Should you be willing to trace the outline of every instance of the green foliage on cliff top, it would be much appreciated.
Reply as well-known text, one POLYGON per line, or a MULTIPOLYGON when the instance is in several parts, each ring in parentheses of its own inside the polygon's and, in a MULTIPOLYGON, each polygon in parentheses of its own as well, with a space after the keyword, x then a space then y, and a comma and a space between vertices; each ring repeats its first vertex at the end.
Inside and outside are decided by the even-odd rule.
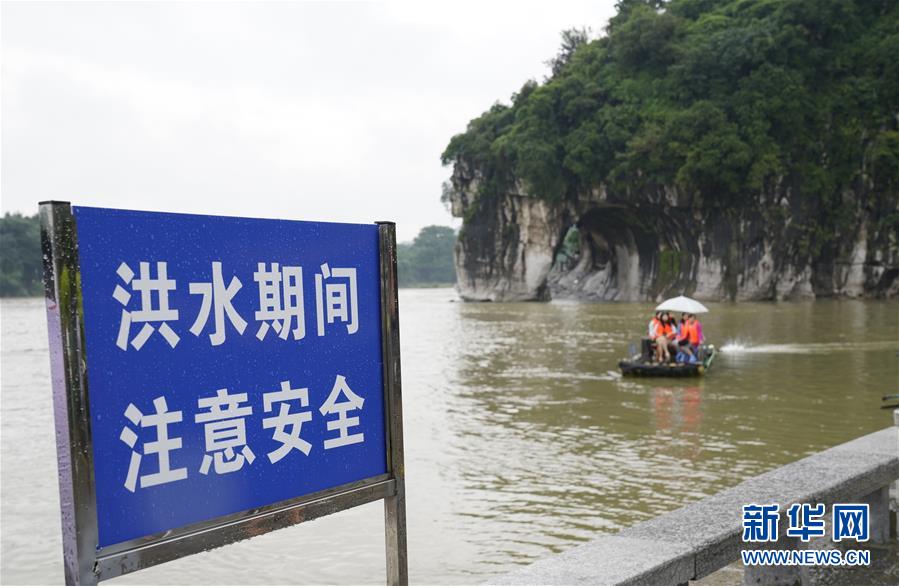
POLYGON ((456 279, 455 270, 453 260, 453 249, 455 241, 455 231, 450 227, 433 225, 422 228, 412 243, 399 243, 397 253, 398 273, 399 285, 403 287, 420 287, 455 284, 456 279))
POLYGON ((39 219, 37 215, 31 217, 7 213, 0 220, 0 297, 23 296, 34 296, 42 293, 42 272, 39 219))
POLYGON ((823 216, 839 216, 843 192, 894 193, 899 186, 899 137, 896 114, 899 109, 899 3, 894 0, 621 0, 603 38, 574 44, 570 34, 552 65, 553 75, 542 84, 527 81, 508 106, 498 103, 470 123, 465 132, 453 137, 442 156, 444 164, 462 161, 483 173, 482 193, 501 193, 515 177, 523 180, 530 195, 550 199, 572 197, 602 183, 620 193, 673 184, 707 205, 737 206, 755 192, 772 192, 776 184, 823 210, 823 216))

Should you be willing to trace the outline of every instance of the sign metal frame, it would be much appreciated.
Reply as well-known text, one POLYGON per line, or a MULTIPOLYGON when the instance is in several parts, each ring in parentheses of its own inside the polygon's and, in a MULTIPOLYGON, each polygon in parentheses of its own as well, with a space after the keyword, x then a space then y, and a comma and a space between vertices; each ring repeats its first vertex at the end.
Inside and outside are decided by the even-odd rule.
POLYGON ((98 549, 98 529, 89 394, 89 367, 87 363, 77 231, 70 202, 48 201, 39 203, 44 282, 49 341, 59 481, 65 584, 85 586, 179 558, 205 551, 370 502, 384 499, 387 583, 392 586, 408 585, 402 407, 395 223, 378 221, 380 294, 387 473, 318 492, 116 544, 98 549))

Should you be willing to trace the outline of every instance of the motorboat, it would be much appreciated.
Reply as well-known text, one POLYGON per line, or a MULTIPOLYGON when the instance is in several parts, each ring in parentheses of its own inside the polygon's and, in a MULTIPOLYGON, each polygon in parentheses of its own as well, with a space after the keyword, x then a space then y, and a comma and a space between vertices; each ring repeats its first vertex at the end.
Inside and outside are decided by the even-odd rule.
POLYGON ((618 365, 623 375, 659 377, 678 377, 701 376, 705 374, 711 366, 716 354, 715 346, 711 344, 704 344, 700 345, 696 354, 695 361, 680 361, 672 360, 668 362, 658 362, 654 360, 653 342, 647 338, 642 340, 640 353, 619 361, 618 365))
MULTIPOLYGON (((702 343, 698 346, 693 357, 679 352, 666 362, 655 361, 654 342, 649 338, 643 338, 641 342, 641 352, 636 354, 636 347, 631 345, 630 358, 623 359, 617 363, 623 375, 629 375, 659 377, 683 377, 704 375, 713 362, 716 352, 714 345, 702 343)), ((680 312, 693 315, 707 313, 709 309, 697 301, 683 295, 666 300, 655 308, 655 312, 680 312)))

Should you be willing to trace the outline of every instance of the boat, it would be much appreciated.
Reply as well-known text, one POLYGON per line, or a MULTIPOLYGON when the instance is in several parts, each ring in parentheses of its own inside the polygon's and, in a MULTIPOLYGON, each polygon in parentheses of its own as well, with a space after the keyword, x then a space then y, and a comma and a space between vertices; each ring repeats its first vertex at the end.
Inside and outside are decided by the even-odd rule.
POLYGON ((715 358, 716 352, 714 345, 708 344, 700 345, 697 353, 698 359, 695 363, 674 362, 660 363, 652 360, 652 342, 648 338, 643 340, 641 353, 619 361, 618 365, 623 375, 658 377, 678 377, 701 376, 707 372, 715 358))
MULTIPOLYGON (((630 351, 631 356, 620 361, 618 365, 624 375, 631 375, 657 377, 678 377, 701 376, 710 368, 716 353, 714 345, 708 344, 700 344, 697 349, 695 362, 681 362, 674 360, 667 362, 658 362, 654 360, 654 343, 650 338, 646 337, 641 340, 641 352, 636 354, 636 347, 632 345, 630 351)), ((666 300, 655 308, 655 312, 669 312, 680 312, 693 315, 708 313, 708 308, 698 301, 682 295, 666 300)))

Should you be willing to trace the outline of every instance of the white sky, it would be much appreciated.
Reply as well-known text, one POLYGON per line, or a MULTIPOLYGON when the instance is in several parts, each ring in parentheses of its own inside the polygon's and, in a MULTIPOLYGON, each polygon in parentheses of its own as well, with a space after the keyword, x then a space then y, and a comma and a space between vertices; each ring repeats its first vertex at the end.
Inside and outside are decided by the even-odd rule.
POLYGON ((3 3, 0 12, 2 35, 2 169, 0 175, 0 209, 34 214, 39 200, 56 199, 86 205, 180 212, 358 222, 396 220, 400 241, 410 240, 426 224, 455 224, 439 201, 441 184, 452 171, 441 166, 439 156, 453 134, 497 100, 506 101, 529 78, 542 79, 559 45, 561 29, 589 25, 597 35, 614 12, 614 1, 469 3, 448 0, 438 3, 44 3, 3 3))

